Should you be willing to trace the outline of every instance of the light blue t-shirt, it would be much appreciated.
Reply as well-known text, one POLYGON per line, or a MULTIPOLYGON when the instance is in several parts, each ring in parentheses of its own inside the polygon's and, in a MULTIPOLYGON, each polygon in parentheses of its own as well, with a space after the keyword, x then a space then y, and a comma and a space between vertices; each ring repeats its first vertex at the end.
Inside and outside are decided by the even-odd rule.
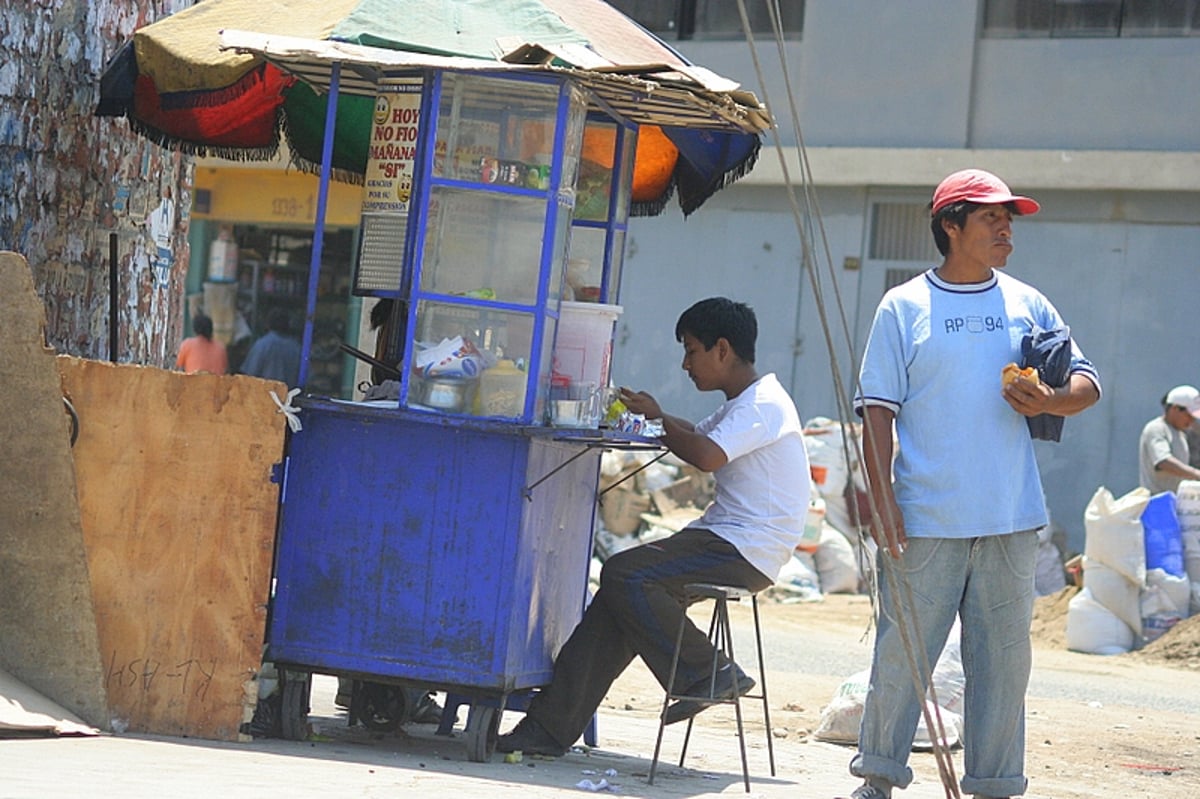
POLYGON ((715 497, 702 516, 687 526, 709 530, 734 545, 742 556, 760 572, 774 581, 800 542, 808 509, 811 479, 801 423, 793 401, 773 373, 761 377, 739 395, 725 402, 712 414, 695 425, 695 430, 713 440, 727 456, 728 462, 714 472, 715 497))
MULTIPOLYGON (((894 466, 895 494, 909 537, 972 537, 1039 528, 1047 523, 1044 498, 1027 421, 1001 397, 1001 369, 1008 363, 1021 361, 1021 339, 1036 326, 1049 330, 1065 324, 1054 307, 1039 291, 995 269, 990 279, 980 284, 949 284, 931 270, 887 292, 877 309, 860 373, 861 393, 854 402, 859 413, 864 405, 882 405, 896 413, 897 454, 894 466)), ((1097 373, 1072 341, 1071 374, 1083 373, 1100 388, 1097 373)))

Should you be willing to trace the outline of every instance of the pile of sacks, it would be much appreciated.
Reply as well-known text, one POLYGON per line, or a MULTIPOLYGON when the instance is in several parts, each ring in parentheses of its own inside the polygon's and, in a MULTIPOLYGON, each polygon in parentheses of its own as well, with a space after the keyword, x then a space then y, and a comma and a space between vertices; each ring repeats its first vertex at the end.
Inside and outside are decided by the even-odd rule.
MULTIPOLYGON (((848 507, 847 494, 853 498, 865 489, 852 440, 846 441, 850 427, 821 417, 806 424, 805 438, 812 474, 797 479, 810 479, 811 499, 803 540, 781 574, 772 592, 785 601, 818 600, 824 593, 861 593, 869 586, 865 572, 873 561, 874 544, 860 537, 855 519, 856 508, 848 507), (849 462, 843 444, 849 444, 849 462)), ((670 535, 700 516, 713 497, 713 477, 672 455, 645 451, 607 451, 602 455, 595 555, 598 562, 626 548, 670 535)))
POLYGON ((1086 542, 1083 563, 1083 589, 1068 603, 1067 647, 1074 651, 1106 655, 1131 651, 1153 641, 1183 619, 1200 610, 1200 481, 1183 481, 1177 491, 1152 496, 1148 490, 1140 487, 1117 499, 1105 488, 1098 489, 1085 511, 1086 542))
POLYGON ((800 601, 817 598, 828 593, 864 593, 868 591, 870 574, 874 564, 875 545, 865 531, 866 486, 864 472, 858 457, 861 438, 861 425, 843 423, 823 417, 817 417, 805 423, 804 436, 810 467, 810 507, 802 540, 777 581, 776 592, 800 601))

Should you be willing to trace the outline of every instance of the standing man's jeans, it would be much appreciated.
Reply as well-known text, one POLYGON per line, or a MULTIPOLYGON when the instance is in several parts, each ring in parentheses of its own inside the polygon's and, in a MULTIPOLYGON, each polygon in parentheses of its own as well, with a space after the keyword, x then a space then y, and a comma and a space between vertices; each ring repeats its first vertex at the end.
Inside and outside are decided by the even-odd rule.
POLYGON ((925 697, 917 695, 897 621, 906 624, 913 647, 923 643, 928 666, 936 664, 957 614, 961 617, 961 651, 966 684, 964 700, 964 774, 960 783, 963 793, 1006 798, 1024 793, 1024 699, 1031 667, 1030 627, 1033 607, 1037 541, 1035 530, 1018 533, 960 539, 910 537, 901 561, 879 551, 880 611, 870 683, 860 733, 859 751, 849 768, 855 776, 884 780, 901 789, 912 781, 912 771, 906 765, 925 697), (914 607, 909 608, 893 591, 893 578, 903 600, 905 577, 911 587, 914 607), (897 569, 891 577, 882 570, 897 569))
MULTIPOLYGON (((581 735, 611 685, 636 655, 641 657, 662 685, 667 685, 674 645, 681 618, 685 617, 684 586, 690 583, 710 583, 739 586, 757 593, 773 583, 744 559, 733 545, 709 531, 689 528, 662 540, 625 550, 607 559, 602 570, 599 589, 580 622, 557 655, 551 684, 535 695, 526 713, 564 747, 569 747, 581 735)), ((709 676, 714 650, 705 633, 689 622, 685 629, 675 686, 687 687, 709 676)))

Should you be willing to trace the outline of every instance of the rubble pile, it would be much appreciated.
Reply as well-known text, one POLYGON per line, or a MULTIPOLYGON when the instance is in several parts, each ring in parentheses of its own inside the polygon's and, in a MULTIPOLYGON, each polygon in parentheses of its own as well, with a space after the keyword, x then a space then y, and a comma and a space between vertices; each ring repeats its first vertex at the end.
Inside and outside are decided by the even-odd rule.
MULTIPOLYGON (((855 522, 857 509, 848 507, 846 496, 854 497, 865 486, 854 454, 848 465, 846 451, 855 452, 852 441, 847 449, 842 441, 849 427, 820 417, 807 423, 805 433, 812 474, 796 476, 810 481, 812 497, 803 540, 767 595, 781 602, 818 601, 826 593, 866 593, 874 548, 868 537, 862 537, 855 522)), ((699 470, 670 453, 619 450, 606 452, 602 457, 594 557, 596 568, 612 555, 627 548, 669 536, 700 517, 713 497, 714 482, 712 475, 699 470)))

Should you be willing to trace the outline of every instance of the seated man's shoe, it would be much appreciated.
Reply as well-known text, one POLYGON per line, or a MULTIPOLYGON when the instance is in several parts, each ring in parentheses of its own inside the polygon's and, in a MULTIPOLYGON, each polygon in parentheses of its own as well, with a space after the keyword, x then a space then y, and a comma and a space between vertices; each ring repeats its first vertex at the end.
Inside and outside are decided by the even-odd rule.
POLYGON ((755 685, 755 681, 749 677, 734 663, 718 671, 711 698, 709 697, 710 677, 705 677, 682 692, 684 695, 698 697, 694 699, 681 699, 667 707, 665 718, 665 724, 669 725, 689 719, 709 707, 717 700, 729 700, 747 694, 755 685), (737 676, 736 693, 734 686, 734 676, 735 672, 737 676))
POLYGON ((521 752, 527 755, 538 755, 550 757, 559 757, 567 753, 568 748, 561 745, 536 721, 526 716, 509 733, 499 736, 496 743, 496 751, 503 753, 521 752))

